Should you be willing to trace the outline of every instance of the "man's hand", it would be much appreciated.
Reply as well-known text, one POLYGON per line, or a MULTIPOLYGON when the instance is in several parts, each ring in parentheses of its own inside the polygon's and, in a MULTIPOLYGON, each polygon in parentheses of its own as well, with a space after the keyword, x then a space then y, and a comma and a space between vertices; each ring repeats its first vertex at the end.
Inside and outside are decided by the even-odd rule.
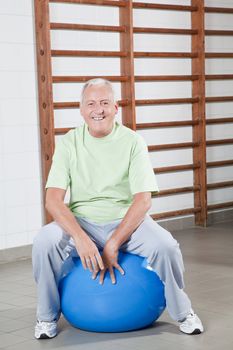
MULTIPOLYGON (((114 271, 114 268, 118 269, 121 274, 124 275, 124 271, 118 263, 118 247, 110 239, 106 244, 103 251, 102 258, 104 264, 104 268, 100 273, 100 281, 99 279, 100 284, 103 284, 105 274, 108 269, 109 271, 111 280, 114 285, 116 282, 114 271)), ((94 271, 91 278, 95 279, 98 273, 98 271, 94 271)))
POLYGON ((88 269, 93 273, 98 273, 99 270, 103 270, 104 268, 104 264, 100 254, 99 253, 98 249, 95 244, 88 236, 85 231, 81 237, 74 238, 76 248, 82 263, 84 269, 88 269))

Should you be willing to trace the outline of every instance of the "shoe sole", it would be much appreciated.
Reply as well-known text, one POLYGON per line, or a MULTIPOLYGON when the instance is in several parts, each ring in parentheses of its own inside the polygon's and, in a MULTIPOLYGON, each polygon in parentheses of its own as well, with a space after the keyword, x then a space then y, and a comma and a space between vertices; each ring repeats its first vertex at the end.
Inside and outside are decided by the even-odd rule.
POLYGON ((200 333, 204 332, 199 329, 195 329, 191 334, 193 335, 202 334, 200 333))
POLYGON ((55 335, 50 337, 47 335, 43 333, 44 334, 39 335, 41 336, 37 338, 38 337, 34 337, 39 340, 40 339, 51 339, 57 336, 57 334, 55 334, 55 335))
POLYGON ((203 333, 204 330, 201 330, 197 328, 198 329, 195 329, 192 333, 188 333, 181 330, 180 331, 185 334, 190 335, 197 335, 203 333))

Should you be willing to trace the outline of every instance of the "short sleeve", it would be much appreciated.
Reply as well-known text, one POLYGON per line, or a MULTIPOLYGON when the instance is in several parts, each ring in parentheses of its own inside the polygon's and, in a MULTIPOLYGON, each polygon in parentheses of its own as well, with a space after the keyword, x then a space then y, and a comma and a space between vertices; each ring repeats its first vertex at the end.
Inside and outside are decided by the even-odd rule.
POLYGON ((50 170, 45 188, 54 187, 61 188, 67 190, 70 184, 70 163, 69 148, 67 144, 67 142, 66 144, 63 138, 59 140, 58 141, 55 147, 55 151, 53 155, 52 164, 50 170))
POLYGON ((158 192, 158 187, 155 176, 153 168, 150 160, 147 146, 143 138, 139 135, 137 135, 136 142, 134 146, 132 151, 130 164, 129 169, 129 181, 131 193, 134 194, 141 192, 158 192))

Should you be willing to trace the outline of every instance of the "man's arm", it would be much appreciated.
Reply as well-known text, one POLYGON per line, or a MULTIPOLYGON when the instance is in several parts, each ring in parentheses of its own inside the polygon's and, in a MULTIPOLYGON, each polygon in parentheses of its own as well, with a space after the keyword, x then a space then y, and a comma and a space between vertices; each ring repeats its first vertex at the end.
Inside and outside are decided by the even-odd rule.
POLYGON ((151 206, 151 192, 142 192, 134 195, 133 201, 121 223, 111 237, 108 242, 114 245, 118 250, 122 244, 129 238, 134 231, 142 222, 147 212, 151 206))
POLYGON ((71 236, 74 240, 77 251, 82 262, 82 264, 85 269, 88 268, 91 272, 95 271, 102 270, 104 267, 102 259, 96 246, 92 240, 88 236, 78 223, 75 218, 73 214, 68 207, 64 204, 64 199, 66 191, 62 189, 58 188, 48 188, 46 192, 46 201, 45 206, 48 211, 57 223, 62 227, 65 232, 71 236))
MULTIPOLYGON (((118 252, 121 245, 128 240, 137 227, 142 223, 147 212, 151 206, 151 192, 142 192, 134 195, 134 199, 125 216, 119 225, 105 245, 102 257, 104 262, 105 268, 100 274, 100 282, 102 285, 104 278, 104 274, 108 268, 111 277, 112 283, 116 282, 113 267, 117 268, 123 275, 124 272, 120 266, 117 261, 118 257, 118 252)), ((93 272, 93 278, 96 278, 98 272, 93 272)))
POLYGON ((46 192, 45 207, 51 215, 53 218, 64 230, 66 232, 75 239, 76 236, 82 235, 82 230, 69 208, 65 205, 64 200, 66 191, 62 189, 58 188, 48 188, 46 192))

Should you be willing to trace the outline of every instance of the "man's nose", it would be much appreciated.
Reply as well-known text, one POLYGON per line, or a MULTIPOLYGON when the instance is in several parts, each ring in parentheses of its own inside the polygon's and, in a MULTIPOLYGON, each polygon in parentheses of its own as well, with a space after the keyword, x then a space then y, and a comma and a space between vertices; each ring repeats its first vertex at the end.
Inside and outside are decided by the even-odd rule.
POLYGON ((100 105, 97 104, 95 109, 95 113, 100 114, 102 114, 104 111, 103 107, 99 104, 100 105))

